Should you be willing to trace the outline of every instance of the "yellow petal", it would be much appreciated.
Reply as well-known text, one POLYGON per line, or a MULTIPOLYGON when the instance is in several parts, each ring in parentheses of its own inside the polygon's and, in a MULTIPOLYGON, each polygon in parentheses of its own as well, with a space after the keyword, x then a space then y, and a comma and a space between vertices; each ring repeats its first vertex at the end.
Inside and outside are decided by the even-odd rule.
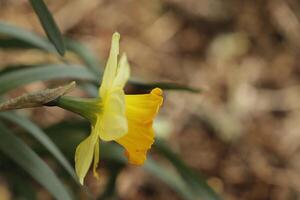
POLYGON ((132 122, 134 123, 129 123, 129 130, 128 134, 117 140, 116 141, 123 146, 126 150, 126 155, 128 158, 130 163, 133 164, 139 165, 143 164, 146 159, 146 155, 149 148, 150 149, 154 141, 154 133, 152 128, 152 124, 146 125, 148 126, 142 125, 137 124, 139 123, 132 122))
POLYGON ((99 141, 97 134, 96 135, 92 129, 92 134, 91 134, 77 146, 75 154, 75 167, 76 173, 78 177, 81 184, 83 184, 84 179, 88 171, 93 159, 93 155, 95 150, 95 146, 97 142, 98 139, 99 141))
POLYGON ((126 134, 128 130, 128 126, 127 121, 125 114, 125 98, 124 91, 121 89, 117 89, 108 93, 103 105, 103 112, 97 121, 96 126, 97 129, 101 129, 99 131, 100 138, 105 141, 108 141, 115 140, 121 137, 126 134))
POLYGON ((102 80, 101 86, 99 92, 100 97, 104 98, 108 90, 111 88, 117 72, 118 61, 119 49, 119 44, 120 34, 118 33, 114 33, 112 37, 112 39, 110 53, 105 69, 104 74, 102 80))
POLYGON ((126 83, 129 78, 130 72, 129 66, 126 55, 122 55, 122 56, 120 61, 118 65, 119 43, 120 36, 118 33, 114 33, 112 40, 112 45, 110 54, 104 74, 99 94, 103 103, 102 112, 99 116, 96 123, 96 127, 100 130, 100 138, 106 141, 115 140, 121 137, 126 134, 128 130, 128 126, 127 121, 125 114, 125 95, 123 89, 126 83))
POLYGON ((154 132, 152 126, 153 120, 157 113, 161 105, 163 100, 162 93, 161 89, 157 88, 152 90, 150 94, 138 95, 126 95, 126 114, 128 121, 128 125, 129 129, 127 134, 116 141, 123 146, 126 150, 126 154, 131 164, 136 164, 138 165, 143 164, 146 159, 146 153, 151 147, 154 141, 154 132))
POLYGON ((125 96, 126 108, 126 116, 131 120, 138 121, 142 123, 145 123, 152 122, 154 117, 155 117, 163 101, 162 92, 161 88, 156 88, 152 90, 150 94, 134 95, 127 95, 125 96))
POLYGON ((118 67, 116 76, 112 87, 115 88, 124 88, 125 85, 129 78, 130 74, 130 67, 127 58, 128 57, 124 54, 123 54, 120 60, 118 67))
POLYGON ((95 176, 98 180, 99 179, 99 175, 97 171, 96 171, 98 166, 100 155, 98 154, 100 154, 99 150, 99 146, 100 140, 98 139, 95 145, 94 152, 94 159, 93 166, 93 170, 94 178, 95 176))

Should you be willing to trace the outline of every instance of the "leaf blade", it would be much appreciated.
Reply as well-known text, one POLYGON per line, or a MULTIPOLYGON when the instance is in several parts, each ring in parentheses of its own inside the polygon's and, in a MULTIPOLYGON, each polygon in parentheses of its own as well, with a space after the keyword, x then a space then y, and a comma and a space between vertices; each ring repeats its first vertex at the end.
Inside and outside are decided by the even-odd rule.
POLYGON ((188 187, 181 178, 180 176, 179 176, 175 173, 171 171, 162 165, 149 158, 147 158, 147 160, 144 165, 144 168, 151 173, 164 182, 184 197, 184 199, 188 200, 192 200, 196 198, 195 197, 191 192, 188 187))
POLYGON ((49 39, 54 45, 59 54, 62 56, 65 54, 65 47, 62 35, 51 13, 47 7, 43 0, 30 0, 31 5, 37 15, 46 34, 49 39))
POLYGON ((60 163, 74 179, 75 180, 77 181, 77 179, 74 171, 72 167, 62 153, 52 141, 46 134, 46 133, 37 126, 35 124, 25 117, 21 115, 14 112, 2 112, 4 113, 0 113, 0 117, 10 121, 16 124, 17 124, 23 128, 44 146, 60 163))
POLYGON ((70 200, 72 199, 70 195, 67 191, 65 187, 45 162, 41 160, 37 154, 31 149, 21 140, 14 135, 2 124, 0 124, 0 138, 1 136, 0 145, 0 149, 4 154, 10 158, 19 165, 28 173, 39 183, 47 189, 56 199, 61 200, 70 200))
MULTIPOLYGON (((49 42, 40 36, 34 33, 19 27, 5 23, 0 21, 0 34, 6 36, 25 42, 25 43, 37 48, 41 49, 48 52, 55 52, 55 49, 53 45, 49 42)), ((10 41, 2 40, 9 46, 14 45, 18 45, 17 41, 10 41)))
POLYGON ((42 81, 56 79, 61 79, 65 78, 74 79, 79 79, 93 81, 97 81, 97 79, 89 70, 84 67, 77 65, 53 64, 47 65, 41 65, 36 67, 30 68, 21 69, 11 72, 4 73, 0 75, 0 95, 22 85, 30 83, 36 81, 42 81))
POLYGON ((213 189, 207 184, 205 180, 193 171, 170 149, 162 139, 156 139, 154 146, 155 149, 172 163, 184 180, 188 183, 190 187, 189 187, 195 195, 199 198, 201 198, 209 200, 219 200, 221 199, 213 189))

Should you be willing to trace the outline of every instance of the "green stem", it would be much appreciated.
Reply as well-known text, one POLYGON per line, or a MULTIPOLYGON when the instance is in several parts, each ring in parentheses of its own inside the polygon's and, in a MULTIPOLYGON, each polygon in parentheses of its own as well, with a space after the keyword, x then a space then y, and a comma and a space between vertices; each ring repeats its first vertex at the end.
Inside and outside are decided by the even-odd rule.
POLYGON ((80 98, 68 96, 62 96, 57 99, 45 105, 50 106, 56 106, 72 112, 76 113, 89 120, 92 122, 95 122, 97 114, 101 112, 101 99, 99 98, 80 98))

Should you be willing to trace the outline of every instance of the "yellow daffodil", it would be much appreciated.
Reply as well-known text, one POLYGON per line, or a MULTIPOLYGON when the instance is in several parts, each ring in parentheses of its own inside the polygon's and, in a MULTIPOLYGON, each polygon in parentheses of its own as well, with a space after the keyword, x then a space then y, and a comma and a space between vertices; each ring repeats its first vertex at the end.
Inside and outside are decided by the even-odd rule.
MULTIPOLYGON (((81 103, 79 110, 86 109, 83 112, 77 111, 91 121, 91 134, 79 144, 75 153, 75 167, 80 183, 83 184, 86 175, 91 165, 93 164, 94 177, 98 177, 97 168, 99 160, 99 147, 100 139, 104 141, 115 141, 127 149, 125 154, 128 158, 130 163, 139 165, 144 163, 147 151, 154 142, 154 134, 152 126, 153 120, 158 112, 163 100, 162 94, 162 90, 158 88, 153 89, 149 94, 133 95, 125 95, 123 89, 130 75, 130 68, 125 53, 118 61, 120 35, 114 32, 112 39, 111 49, 104 73, 101 86, 99 89, 99 97, 95 99, 84 100, 87 103, 81 103)), ((63 105, 64 109, 69 106, 63 105)))

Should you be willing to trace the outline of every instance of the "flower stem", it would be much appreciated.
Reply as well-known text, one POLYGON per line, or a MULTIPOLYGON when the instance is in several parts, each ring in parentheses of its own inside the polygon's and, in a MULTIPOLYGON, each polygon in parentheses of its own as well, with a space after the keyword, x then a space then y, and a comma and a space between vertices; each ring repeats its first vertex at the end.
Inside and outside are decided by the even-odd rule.
POLYGON ((45 105, 48 106, 56 106, 72 112, 76 113, 89 120, 92 122, 96 120, 96 113, 100 113, 101 111, 101 99, 99 98, 80 98, 68 96, 61 96, 55 100, 50 102, 45 105))

